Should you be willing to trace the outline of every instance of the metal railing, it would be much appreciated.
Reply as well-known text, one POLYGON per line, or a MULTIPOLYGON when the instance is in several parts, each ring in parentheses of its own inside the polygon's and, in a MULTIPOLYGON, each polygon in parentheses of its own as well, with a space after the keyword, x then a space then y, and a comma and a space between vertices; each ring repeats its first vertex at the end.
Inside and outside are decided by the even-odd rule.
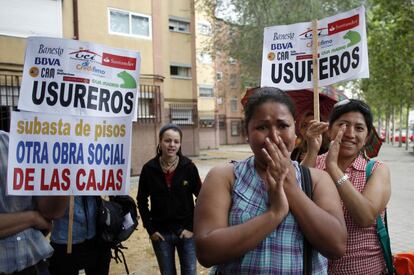
POLYGON ((3 131, 9 132, 10 128, 10 124, 11 112, 17 109, 20 88, 21 82, 21 75, 5 75, 1 74, 0 77, 0 130, 5 130, 3 131))
POLYGON ((138 102, 137 106, 138 110, 137 109, 138 118, 137 122, 141 124, 148 124, 152 123, 155 124, 161 122, 161 100, 160 87, 155 85, 140 85, 140 91, 138 95, 138 102))
POLYGON ((198 123, 197 104, 195 103, 175 103, 169 105, 170 113, 170 121, 178 125, 198 125, 195 123, 198 123))

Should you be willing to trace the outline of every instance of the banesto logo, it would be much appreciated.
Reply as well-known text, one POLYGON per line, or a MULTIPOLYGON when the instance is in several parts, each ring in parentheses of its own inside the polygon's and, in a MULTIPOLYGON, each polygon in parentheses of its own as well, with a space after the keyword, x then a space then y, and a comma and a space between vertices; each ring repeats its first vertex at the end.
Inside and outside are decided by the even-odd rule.
POLYGON ((136 66, 136 58, 134 58, 123 56, 115 55, 107 53, 103 53, 102 60, 102 65, 121 69, 131 70, 135 70, 136 66))

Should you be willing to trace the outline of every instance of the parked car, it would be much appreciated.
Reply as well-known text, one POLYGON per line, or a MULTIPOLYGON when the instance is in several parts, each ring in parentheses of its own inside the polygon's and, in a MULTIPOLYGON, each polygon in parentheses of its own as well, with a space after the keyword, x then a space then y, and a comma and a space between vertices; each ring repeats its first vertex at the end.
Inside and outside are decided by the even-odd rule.
MULTIPOLYGON (((399 130, 396 130, 394 135, 395 136, 391 137, 391 141, 399 142, 400 134, 399 130)), ((402 129, 401 136, 401 141, 402 143, 406 143, 407 139, 406 134, 406 129, 402 129)), ((410 130, 409 133, 409 139, 411 143, 414 139, 414 135, 412 130, 410 130)))
POLYGON ((386 133, 384 129, 383 128, 380 132, 379 137, 382 142, 385 142, 386 138, 386 133))

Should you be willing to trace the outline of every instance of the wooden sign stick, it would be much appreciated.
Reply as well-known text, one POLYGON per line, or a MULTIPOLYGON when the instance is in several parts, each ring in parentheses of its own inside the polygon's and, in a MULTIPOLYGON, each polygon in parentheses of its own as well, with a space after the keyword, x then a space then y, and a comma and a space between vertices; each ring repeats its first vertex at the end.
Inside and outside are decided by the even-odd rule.
POLYGON ((318 26, 317 21, 315 18, 314 20, 312 20, 312 47, 313 69, 313 80, 314 102, 314 119, 319 122, 320 120, 319 96, 319 91, 318 87, 319 85, 318 80, 319 76, 318 67, 318 34, 317 30, 318 26))
POLYGON ((72 252, 72 238, 73 226, 74 208, 74 197, 72 194, 69 199, 69 218, 68 229, 67 248, 67 254, 71 254, 72 252))

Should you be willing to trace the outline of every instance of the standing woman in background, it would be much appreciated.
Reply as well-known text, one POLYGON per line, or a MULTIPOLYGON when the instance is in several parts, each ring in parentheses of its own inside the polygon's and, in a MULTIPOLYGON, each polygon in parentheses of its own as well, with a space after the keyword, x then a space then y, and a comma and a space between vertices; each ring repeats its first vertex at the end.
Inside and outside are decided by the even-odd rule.
POLYGON ((188 158, 182 155, 181 151, 182 133, 181 129, 175 124, 166 124, 159 131, 159 142, 156 156, 144 165, 139 180, 139 185, 137 198, 138 206, 142 221, 150 237, 160 270, 162 275, 176 274, 175 259, 175 249, 177 249, 180 262, 181 274, 196 274, 196 262, 195 247, 193 237, 193 228, 194 196, 198 196, 201 186, 201 182, 198 171, 194 163, 188 158), (150 209, 148 202, 150 198, 150 209))
POLYGON ((302 164, 327 171, 335 184, 343 203, 343 210, 348 233, 348 239, 346 253, 342 258, 329 261, 329 274, 387 274, 385 261, 376 231, 376 219, 380 214, 383 219, 385 210, 391 194, 390 175, 389 169, 383 162, 375 161, 369 181, 366 177, 366 170, 369 159, 364 154, 364 147, 373 128, 373 117, 369 106, 362 101, 354 99, 347 99, 336 103, 329 117, 329 127, 326 123, 313 121, 307 131, 308 151, 302 164), (329 151, 323 155, 317 156, 321 141, 321 133, 327 130, 332 141, 329 151))

